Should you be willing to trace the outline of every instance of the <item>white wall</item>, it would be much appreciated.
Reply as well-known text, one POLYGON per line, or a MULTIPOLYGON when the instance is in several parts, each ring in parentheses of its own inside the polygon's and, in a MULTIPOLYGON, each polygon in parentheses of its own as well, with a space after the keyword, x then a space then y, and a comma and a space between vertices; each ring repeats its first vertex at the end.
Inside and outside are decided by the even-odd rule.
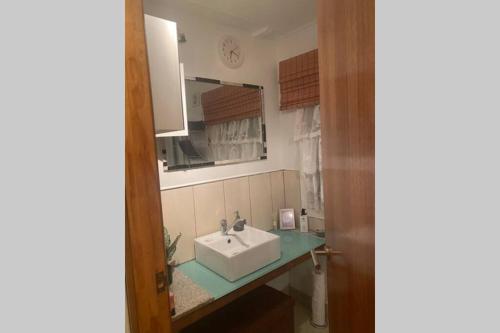
POLYGON ((177 22, 179 31, 185 34, 187 42, 179 44, 180 59, 184 64, 186 76, 198 76, 229 81, 255 84, 264 86, 265 114, 265 119, 267 130, 268 160, 250 162, 239 164, 173 172, 160 172, 160 185, 162 189, 188 184, 203 182, 210 180, 282 169, 297 169, 298 160, 292 134, 293 134, 294 117, 293 113, 279 111, 276 41, 253 38, 249 33, 227 26, 220 25, 201 17, 169 7, 165 2, 158 2, 154 0, 145 0, 145 13, 177 22), (245 52, 245 62, 239 69, 229 69, 220 61, 217 49, 220 38, 225 35, 232 35, 239 39, 245 52))
POLYGON ((305 26, 289 33, 276 41, 276 48, 277 60, 278 62, 286 59, 312 50, 318 48, 317 41, 317 26, 316 22, 312 22, 312 23, 305 26))
MULTIPOLYGON (((275 41, 276 55, 276 74, 278 77, 278 63, 283 60, 293 57, 317 48, 317 24, 313 21, 312 23, 289 33, 275 41)), ((299 162, 298 151, 292 135, 288 135, 281 143, 281 149, 286 152, 282 162, 283 163, 282 167, 285 169, 299 170, 299 162)), ((280 111, 281 116, 279 133, 285 133, 291 129, 293 131, 295 124, 295 111, 280 111)))

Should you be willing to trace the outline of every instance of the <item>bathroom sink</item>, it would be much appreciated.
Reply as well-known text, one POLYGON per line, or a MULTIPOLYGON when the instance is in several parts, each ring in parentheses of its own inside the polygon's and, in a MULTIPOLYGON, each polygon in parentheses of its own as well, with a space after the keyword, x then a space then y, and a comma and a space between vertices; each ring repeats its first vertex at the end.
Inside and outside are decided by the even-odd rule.
POLYGON ((227 235, 223 235, 220 231, 203 236, 195 239, 195 249, 196 261, 232 282, 265 266, 279 259, 281 255, 280 236, 248 226, 245 226, 244 230, 239 232, 232 230, 227 235))

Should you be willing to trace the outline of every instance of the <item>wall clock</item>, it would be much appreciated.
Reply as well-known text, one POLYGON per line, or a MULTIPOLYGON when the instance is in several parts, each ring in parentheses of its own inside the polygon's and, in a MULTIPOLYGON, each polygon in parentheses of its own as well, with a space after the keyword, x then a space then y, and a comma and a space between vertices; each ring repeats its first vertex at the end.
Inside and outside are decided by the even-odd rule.
POLYGON ((238 40, 231 36, 225 36, 220 40, 219 47, 219 54, 223 63, 227 66, 231 68, 235 68, 239 67, 243 64, 244 60, 244 53, 242 49, 238 40))

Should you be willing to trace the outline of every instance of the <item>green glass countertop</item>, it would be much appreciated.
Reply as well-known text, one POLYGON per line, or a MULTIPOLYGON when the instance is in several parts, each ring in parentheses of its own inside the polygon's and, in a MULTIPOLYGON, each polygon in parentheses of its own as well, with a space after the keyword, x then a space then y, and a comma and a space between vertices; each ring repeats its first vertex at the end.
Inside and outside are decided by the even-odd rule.
POLYGON ((181 264, 176 268, 186 275, 195 283, 210 293, 214 299, 218 299, 280 267, 295 259, 324 244, 325 240, 310 233, 303 233, 296 231, 285 231, 280 230, 271 232, 280 236, 281 250, 281 258, 278 260, 258 270, 235 281, 231 282, 222 277, 194 260, 181 264))

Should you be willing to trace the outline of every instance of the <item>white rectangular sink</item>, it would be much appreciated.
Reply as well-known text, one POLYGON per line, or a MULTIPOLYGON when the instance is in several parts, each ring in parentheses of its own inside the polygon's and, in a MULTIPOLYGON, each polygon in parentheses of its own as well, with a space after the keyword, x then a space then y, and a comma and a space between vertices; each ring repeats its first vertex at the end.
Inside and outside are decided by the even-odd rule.
POLYGON ((233 230, 229 231, 228 236, 224 235, 219 231, 195 239, 195 250, 196 260, 203 265, 232 282, 261 268, 277 260, 281 257, 280 236, 248 226, 245 226, 244 231, 236 232, 233 230))

